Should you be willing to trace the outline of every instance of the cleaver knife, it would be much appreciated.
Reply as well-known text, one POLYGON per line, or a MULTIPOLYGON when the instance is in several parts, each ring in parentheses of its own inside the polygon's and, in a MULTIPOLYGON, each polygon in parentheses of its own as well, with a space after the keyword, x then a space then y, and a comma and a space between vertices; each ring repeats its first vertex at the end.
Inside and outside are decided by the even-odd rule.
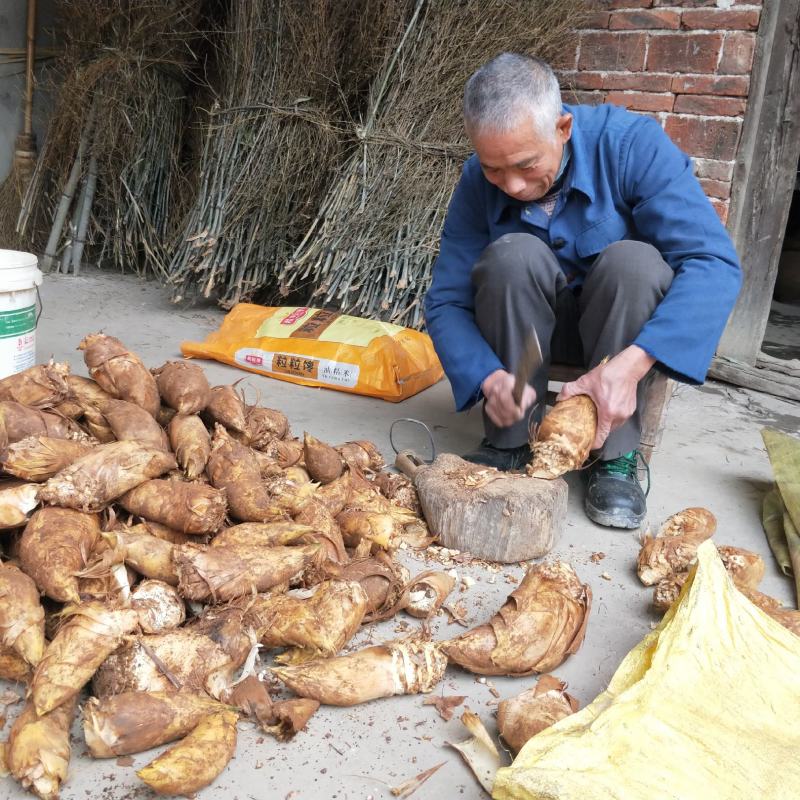
POLYGON ((516 405, 520 405, 525 386, 543 364, 543 358, 536 329, 531 325, 524 344, 523 350, 515 370, 515 382, 512 395, 516 405))

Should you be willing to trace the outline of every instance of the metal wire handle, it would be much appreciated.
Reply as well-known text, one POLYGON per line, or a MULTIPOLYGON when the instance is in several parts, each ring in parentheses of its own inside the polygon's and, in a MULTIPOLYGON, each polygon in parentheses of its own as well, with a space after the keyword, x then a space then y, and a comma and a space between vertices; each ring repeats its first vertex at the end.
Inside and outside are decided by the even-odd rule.
POLYGON ((424 429, 428 436, 431 452, 431 460, 424 462, 430 464, 435 460, 437 453, 435 442, 432 432, 428 426, 422 421, 412 418, 398 418, 392 422, 389 433, 390 443, 396 456, 401 452, 396 445, 394 439, 394 428, 399 423, 411 423, 419 426, 424 429))

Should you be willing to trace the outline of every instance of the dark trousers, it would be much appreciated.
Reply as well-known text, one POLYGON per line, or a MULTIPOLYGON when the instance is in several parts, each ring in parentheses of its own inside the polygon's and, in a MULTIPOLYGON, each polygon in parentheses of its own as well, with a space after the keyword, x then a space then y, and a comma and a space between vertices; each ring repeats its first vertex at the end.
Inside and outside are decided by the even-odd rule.
MULTIPOLYGON (((531 324, 536 328, 544 360, 543 366, 531 380, 539 402, 523 421, 502 429, 483 414, 486 437, 495 446, 505 448, 515 447, 527 442, 530 423, 542 420, 547 388, 547 373, 551 362, 593 368, 606 356, 613 356, 631 344, 655 310, 672 282, 673 271, 653 246, 638 241, 621 241, 608 246, 594 261, 579 292, 571 290, 554 253, 546 244, 532 234, 514 233, 501 237, 486 248, 473 268, 472 280, 475 291, 475 319, 482 334, 508 370, 513 372, 531 324)), ((636 412, 624 425, 611 433, 599 456, 606 461, 637 448, 640 442, 644 392, 652 372, 639 383, 636 412)))

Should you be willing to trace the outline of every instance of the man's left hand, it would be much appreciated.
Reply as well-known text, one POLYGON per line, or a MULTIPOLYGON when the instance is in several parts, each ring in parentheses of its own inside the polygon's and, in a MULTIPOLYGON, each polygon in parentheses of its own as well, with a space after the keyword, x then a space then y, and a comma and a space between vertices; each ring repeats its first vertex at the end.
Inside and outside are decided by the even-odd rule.
POLYGON ((632 415, 636 409, 638 383, 655 363, 655 359, 636 345, 631 345, 609 360, 596 366, 577 380, 564 385, 556 400, 564 400, 580 394, 586 394, 593 400, 597 408, 598 418, 596 437, 592 446, 593 450, 601 447, 611 432, 625 423, 632 415))

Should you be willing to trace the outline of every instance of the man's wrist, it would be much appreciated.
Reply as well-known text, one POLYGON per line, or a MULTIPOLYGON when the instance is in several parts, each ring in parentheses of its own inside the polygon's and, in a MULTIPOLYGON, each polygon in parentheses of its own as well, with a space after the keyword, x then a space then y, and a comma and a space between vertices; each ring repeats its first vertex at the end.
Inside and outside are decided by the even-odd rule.
POLYGON ((636 344, 629 346, 619 353, 618 357, 624 366, 626 372, 632 376, 638 382, 646 375, 655 363, 656 359, 636 344))

